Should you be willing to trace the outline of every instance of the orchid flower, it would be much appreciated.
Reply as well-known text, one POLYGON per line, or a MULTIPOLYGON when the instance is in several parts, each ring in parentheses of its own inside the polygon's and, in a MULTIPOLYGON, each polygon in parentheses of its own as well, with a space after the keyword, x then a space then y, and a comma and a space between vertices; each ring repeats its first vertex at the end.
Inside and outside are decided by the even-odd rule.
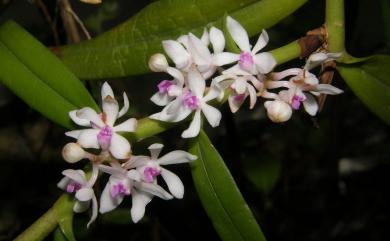
POLYGON ((324 62, 333 60, 339 56, 339 54, 329 53, 315 53, 310 56, 305 64, 304 68, 293 68, 285 70, 284 71, 272 74, 274 81, 270 81, 266 84, 269 89, 283 87, 288 88, 288 90, 283 90, 279 92, 280 98, 291 105, 292 108, 296 110, 299 109, 302 103, 304 108, 307 113, 313 116, 318 112, 318 105, 316 100, 313 96, 318 96, 321 94, 327 94, 334 95, 342 93, 343 91, 329 84, 320 84, 318 78, 313 74, 308 71, 324 62), (284 78, 291 75, 289 81, 276 81, 284 78))
POLYGON ((190 32, 187 38, 187 49, 191 55, 194 63, 204 78, 206 79, 212 76, 221 64, 220 64, 215 56, 223 52, 225 45, 225 39, 222 31, 217 28, 213 27, 210 30, 209 39, 211 43, 214 53, 211 53, 208 47, 208 42, 207 44, 203 41, 191 33, 190 32))
POLYGON ((263 30, 257 41, 255 45, 252 49, 250 44, 248 35, 245 29, 241 26, 239 22, 228 16, 226 22, 228 31, 240 50, 240 54, 233 53, 227 52, 220 53, 215 55, 216 61, 220 66, 232 63, 238 61, 238 63, 229 69, 226 70, 222 73, 231 74, 243 75, 254 74, 265 74, 270 72, 276 65, 276 61, 272 55, 268 52, 264 52, 260 53, 258 52, 268 43, 269 39, 267 32, 263 30))
POLYGON ((162 106, 164 106, 171 102, 174 98, 181 95, 183 91, 184 81, 184 77, 182 73, 178 70, 174 68, 170 67, 169 72, 174 78, 173 80, 164 80, 159 83, 157 87, 158 87, 158 92, 154 94, 151 98, 151 101, 157 105, 162 106))
POLYGON ((124 104, 123 108, 119 111, 119 106, 114 97, 113 91, 107 82, 105 82, 102 87, 101 96, 102 94, 102 104, 103 112, 97 115, 96 111, 89 107, 85 107, 79 110, 74 110, 69 113, 70 118, 77 124, 81 126, 91 127, 93 128, 87 129, 70 131, 65 133, 66 135, 77 139, 77 143, 81 145, 84 148, 93 148, 97 149, 100 148, 104 151, 109 151, 115 158, 122 159, 129 158, 131 153, 131 147, 129 142, 122 136, 116 133, 119 132, 134 132, 137 124, 136 118, 131 118, 118 125, 114 126, 117 118, 122 117, 128 110, 129 106, 129 102, 126 94, 123 92, 124 104))
POLYGON ((174 151, 170 152, 159 158, 158 157, 164 145, 155 143, 149 147, 150 153, 150 157, 146 156, 132 156, 128 163, 125 164, 127 168, 136 168, 142 176, 142 180, 147 183, 154 183, 157 176, 161 175, 167 185, 169 190, 173 196, 180 199, 183 198, 184 192, 184 186, 182 182, 178 176, 170 171, 161 166, 173 164, 184 163, 196 160, 197 157, 187 152, 179 150, 174 151))
POLYGON ((229 74, 225 74, 217 77, 212 80, 212 85, 217 85, 221 91, 221 95, 219 96, 219 100, 223 99, 225 89, 230 88, 233 92, 229 95, 228 100, 230 110, 234 113, 238 111, 242 104, 249 95, 250 99, 250 109, 252 109, 256 103, 257 99, 257 96, 255 87, 259 89, 262 88, 262 82, 252 75, 248 75, 240 76, 229 74))
POLYGON ((111 162, 112 166, 100 165, 99 167, 102 171, 111 175, 101 195, 99 213, 105 213, 111 211, 121 204, 125 196, 132 195, 132 203, 131 214, 133 222, 138 222, 144 215, 146 205, 152 200, 153 196, 157 196, 163 199, 172 199, 173 197, 161 187, 153 183, 147 183, 143 182, 140 174, 135 169, 131 170, 127 167, 122 167, 119 163, 111 162))
POLYGON ((98 207, 96 197, 94 193, 93 186, 97 179, 98 175, 98 169, 96 165, 93 165, 92 174, 89 180, 86 179, 86 174, 81 170, 76 170, 68 169, 63 171, 62 173, 65 177, 56 185, 60 188, 67 191, 69 193, 75 193, 76 202, 73 207, 73 211, 79 213, 86 211, 90 206, 92 201, 92 214, 90 219, 87 225, 87 227, 96 219, 97 215, 97 211, 98 207))
POLYGON ((213 127, 218 126, 222 116, 219 110, 206 103, 209 101, 216 98, 219 94, 220 90, 212 86, 205 96, 205 86, 206 88, 205 80, 196 68, 192 67, 188 73, 188 88, 184 88, 182 95, 177 97, 167 105, 165 107, 161 112, 151 115, 150 118, 162 121, 173 122, 178 122, 183 120, 193 112, 194 112, 194 117, 188 129, 183 132, 181 136, 184 138, 189 138, 197 136, 199 134, 201 123, 201 113, 203 113, 209 123, 213 127))

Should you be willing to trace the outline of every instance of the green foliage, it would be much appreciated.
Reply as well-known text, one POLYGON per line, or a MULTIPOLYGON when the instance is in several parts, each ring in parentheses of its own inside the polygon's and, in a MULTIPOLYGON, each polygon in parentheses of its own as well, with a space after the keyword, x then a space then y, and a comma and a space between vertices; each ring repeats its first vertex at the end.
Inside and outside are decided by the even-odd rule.
POLYGON ((242 196, 223 160, 208 138, 204 131, 201 131, 198 137, 193 139, 190 150, 191 153, 198 156, 198 159, 191 164, 194 183, 202 203, 215 228, 222 239, 234 241, 239 240, 244 240, 263 241, 265 238, 252 213, 242 196))
POLYGON ((204 27, 212 25, 222 27, 223 16, 227 13, 236 19, 247 29, 248 33, 252 36, 260 32, 264 28, 269 28, 299 8, 306 0, 263 0, 257 2, 253 0, 209 0, 185 1, 179 0, 162 0, 153 2, 127 21, 113 29, 91 40, 77 44, 64 47, 60 55, 65 64, 79 77, 83 79, 94 79, 141 74, 148 72, 147 61, 152 54, 162 51, 161 40, 175 39, 179 36, 191 32, 200 35, 204 27))
MULTIPOLYGON (((73 221, 74 211, 73 213, 74 198, 66 194, 64 194, 58 200, 53 207, 55 211, 56 217, 59 227, 59 229, 65 240, 72 241, 76 241, 73 231, 73 221)), ((57 238, 59 238, 62 236, 57 234, 54 236, 61 236, 57 238)))
POLYGON ((388 124, 390 124, 390 78, 389 80, 390 72, 390 56, 384 55, 376 55, 362 62, 349 65, 339 64, 337 68, 341 75, 352 90, 367 106, 367 107, 388 124))
POLYGON ((44 46, 33 37, 14 22, 10 21, 0 27, 0 57, 1 61, 0 70, 0 81, 33 108, 39 111, 45 116, 55 122, 65 127, 72 127, 68 115, 68 111, 87 106, 98 109, 96 104, 81 82, 44 46))

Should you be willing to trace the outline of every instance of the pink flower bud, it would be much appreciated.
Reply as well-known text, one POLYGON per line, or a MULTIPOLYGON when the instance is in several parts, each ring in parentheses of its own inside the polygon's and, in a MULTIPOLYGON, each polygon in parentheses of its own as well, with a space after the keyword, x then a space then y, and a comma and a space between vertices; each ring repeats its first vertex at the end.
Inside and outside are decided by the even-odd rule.
POLYGON ((290 119, 292 114, 292 110, 290 106, 290 105, 283 101, 277 100, 273 100, 275 101, 268 101, 264 103, 267 113, 268 116, 272 121, 277 123, 284 122, 290 119))

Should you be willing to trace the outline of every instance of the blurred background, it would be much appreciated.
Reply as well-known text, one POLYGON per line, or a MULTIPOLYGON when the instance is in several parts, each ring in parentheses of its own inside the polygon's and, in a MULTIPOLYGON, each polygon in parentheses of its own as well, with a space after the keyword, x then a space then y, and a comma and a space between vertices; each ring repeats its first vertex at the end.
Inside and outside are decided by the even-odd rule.
MULTIPOLYGON (((214 144, 224 158, 242 193, 263 229, 268 241, 316 240, 390 240, 390 193, 388 185, 390 181, 390 128, 370 112, 354 95, 337 75, 332 83, 346 92, 341 95, 328 97, 323 111, 314 119, 301 111, 295 113, 289 123, 275 124, 267 119, 260 101, 252 111, 247 110, 247 102, 234 117, 226 105, 223 109, 223 118, 221 126, 208 132, 214 144)), ((47 210, 62 193, 56 186, 64 169, 78 167, 62 161, 61 147, 71 140, 64 135, 65 130, 47 120, 6 89, 0 85, 0 220, 0 240, 12 240, 47 210)), ((164 201, 157 198, 148 206, 144 219, 137 225, 132 224, 130 213, 131 202, 126 202, 113 212, 99 216, 94 225, 86 229, 89 214, 76 214, 74 225, 77 240, 168 240, 220 240, 202 207, 193 185, 189 165, 177 165, 171 169, 180 176, 185 184, 186 192, 183 200, 164 201)), ((388 1, 346 0, 347 49, 352 55, 360 57, 376 53, 389 53, 390 42, 390 11, 388 1)), ((66 31, 61 13, 63 6, 56 1, 42 0, 0 0, 0 24, 10 19, 16 21, 47 46, 53 47, 75 41, 66 31), (52 22, 56 33, 55 37, 48 19, 52 22)), ((92 36, 96 36, 131 17, 151 1, 104 0, 102 5, 88 5, 75 0, 61 1, 70 4, 92 36)), ((268 31, 271 39, 268 50, 281 46, 304 35, 307 31, 323 25, 325 1, 310 1, 299 10, 268 31)), ((124 90, 129 96, 132 109, 130 115, 140 118, 156 112, 159 108, 148 101, 162 77, 157 74, 138 76, 109 80, 118 96, 124 90)), ((135 144, 135 153, 144 153, 148 145, 157 141, 164 142, 166 152, 175 149, 187 149, 187 143, 178 137, 185 126, 179 126, 160 135, 135 144)), ((84 82, 99 100, 98 88, 102 81, 84 82)), ((279 67, 302 66, 304 61, 298 60, 279 67)), ((80 30, 79 39, 86 39, 80 30)), ((52 234, 45 240, 54 240, 52 234)))

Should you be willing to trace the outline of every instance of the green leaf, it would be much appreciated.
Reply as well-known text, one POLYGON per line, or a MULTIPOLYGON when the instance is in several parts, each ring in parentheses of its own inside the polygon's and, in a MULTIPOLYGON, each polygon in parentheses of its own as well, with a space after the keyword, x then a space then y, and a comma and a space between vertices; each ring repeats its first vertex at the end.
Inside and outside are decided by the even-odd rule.
POLYGON ((206 135, 202 130, 197 138, 193 138, 190 149, 191 153, 198 156, 198 159, 191 164, 194 183, 202 203, 215 228, 222 240, 228 241, 229 240, 233 241, 242 240, 261 241, 266 240, 251 211, 242 196, 223 160, 206 135))
POLYGON ((94 79, 125 76, 145 73, 150 71, 147 66, 147 61, 152 54, 162 51, 161 40, 175 39, 181 35, 190 32, 200 35, 205 27, 213 25, 221 28, 225 13, 229 14, 241 23, 247 29, 248 34, 252 36, 260 32, 264 28, 269 28, 284 18, 288 16, 308 0, 264 0, 260 1, 250 0, 198 0, 194 1, 172 0, 160 0, 149 5, 127 21, 113 29, 91 40, 64 47, 59 54, 66 65, 79 77, 83 79, 94 79))
POLYGON ((390 67, 390 56, 384 55, 376 55, 363 62, 349 65, 338 64, 337 68, 342 77, 357 96, 365 103, 367 107, 388 124, 390 124, 390 67))
POLYGON ((67 113, 72 110, 87 106, 98 109, 97 105, 83 85, 62 63, 59 59, 55 56, 44 46, 32 36, 14 22, 10 21, 3 24, 0 28, 0 81, 33 108, 37 110, 53 121, 65 127, 71 127, 71 123, 67 113))
POLYGON ((68 241, 68 240, 64 235, 59 227, 57 227, 54 232, 53 236, 54 236, 53 240, 56 241, 68 241))
POLYGON ((74 203, 74 199, 71 195, 63 194, 59 199, 54 205, 54 209, 56 213, 56 218, 60 229, 62 233, 68 241, 76 241, 73 230, 73 218, 74 214, 73 209, 74 203))

